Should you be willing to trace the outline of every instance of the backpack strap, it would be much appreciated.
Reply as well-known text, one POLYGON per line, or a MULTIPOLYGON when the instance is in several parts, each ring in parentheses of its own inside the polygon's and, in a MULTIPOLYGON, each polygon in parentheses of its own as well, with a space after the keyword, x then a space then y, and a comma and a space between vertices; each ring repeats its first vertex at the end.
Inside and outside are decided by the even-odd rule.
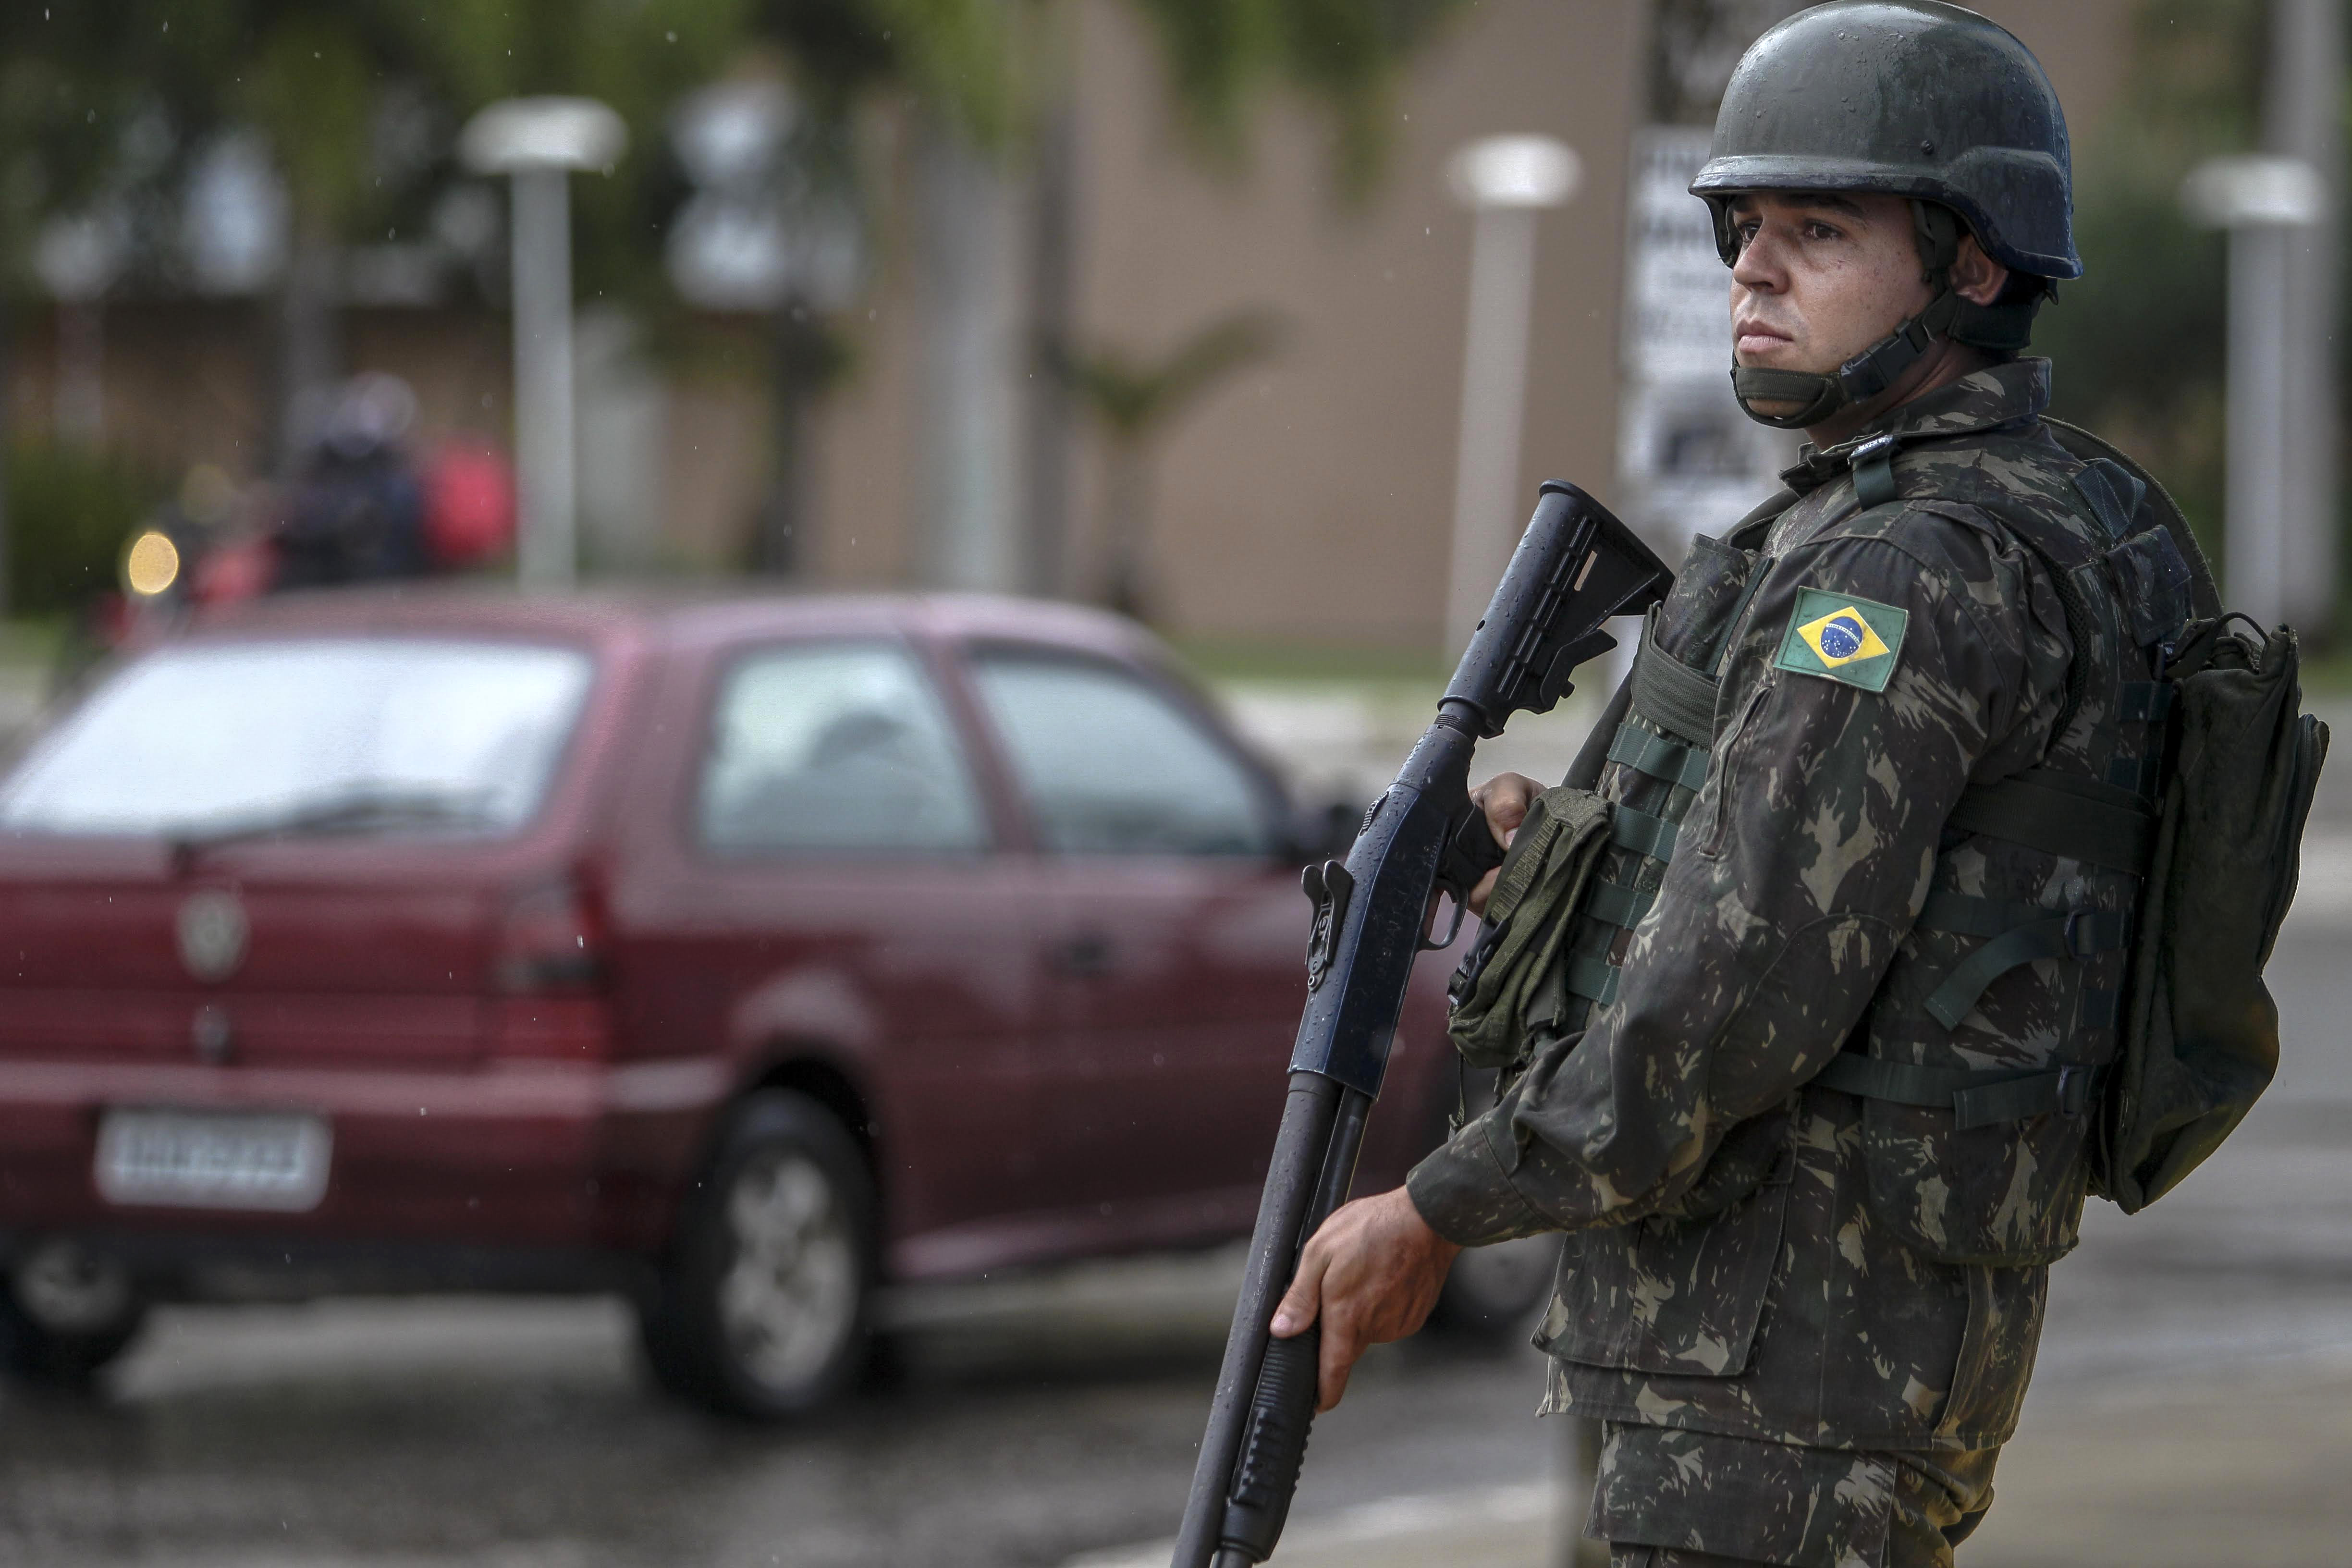
POLYGON ((1916 924, 1934 930, 1990 940, 1957 966, 1925 1001, 1926 1010, 1948 1028, 1957 1028, 1991 982, 2013 969, 2038 959, 2080 958, 2126 948, 2131 926, 2127 914, 2088 908, 2053 910, 2038 905, 2020 904, 1940 890, 1930 895, 1916 924))
POLYGON ((2216 618, 2223 612, 2215 575, 2183 513, 2158 480, 2143 467, 2108 441, 2079 426, 2044 415, 2041 420, 2063 449, 2085 463, 2102 460, 2117 466, 2144 488, 2145 502, 2153 508, 2157 519, 2191 570, 2193 614, 2201 618, 2216 618))
POLYGON ((1956 1131, 2053 1113, 2080 1115, 2099 1102, 2112 1069, 2105 1066, 2070 1065, 2038 1068, 1937 1068, 1891 1061, 1847 1050, 1837 1055, 1812 1081, 1823 1087, 1864 1098, 1952 1111, 1956 1131))
POLYGON ((1964 790, 1948 820, 1948 826, 1965 832, 2001 838, 2056 856, 2081 859, 2137 876, 2145 871, 2155 840, 2158 817, 2148 799, 2138 792, 2047 768, 2036 768, 1964 790))

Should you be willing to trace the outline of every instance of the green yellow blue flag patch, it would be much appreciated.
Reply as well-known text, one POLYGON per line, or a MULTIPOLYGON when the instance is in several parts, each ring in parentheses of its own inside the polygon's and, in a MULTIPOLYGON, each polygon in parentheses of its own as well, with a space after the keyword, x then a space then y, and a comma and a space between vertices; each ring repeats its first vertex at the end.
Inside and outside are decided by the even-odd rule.
POLYGON ((1779 668, 1823 678, 1874 692, 1883 692, 1895 668, 1907 626, 1908 612, 1865 599, 1808 589, 1801 591, 1773 665, 1779 668))

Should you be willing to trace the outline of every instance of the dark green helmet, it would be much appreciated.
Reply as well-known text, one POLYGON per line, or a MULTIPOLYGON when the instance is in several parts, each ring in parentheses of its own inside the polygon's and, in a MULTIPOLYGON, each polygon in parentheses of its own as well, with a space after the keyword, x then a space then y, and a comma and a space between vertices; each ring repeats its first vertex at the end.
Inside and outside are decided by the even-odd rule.
POLYGON ((1937 0, 1837 0, 1801 11, 1766 33, 1744 56, 1726 89, 1708 159, 1689 188, 1709 203, 1727 265, 1738 254, 1728 209, 1732 196, 1756 191, 1868 191, 1912 198, 1935 304, 1833 377, 1807 377, 1801 392, 1791 372, 1748 371, 1741 391, 1771 402, 1812 399, 1803 414, 1766 423, 1811 424, 1843 403, 1873 397, 1944 334, 2007 353, 2022 347, 2048 280, 2075 279, 2084 270, 2072 241, 2071 153, 2062 106, 2037 60, 2019 39, 1982 16, 1937 0), (1944 285, 1961 223, 1991 258, 2044 286, 2014 288, 2002 302, 1982 308, 1960 300, 1944 285))

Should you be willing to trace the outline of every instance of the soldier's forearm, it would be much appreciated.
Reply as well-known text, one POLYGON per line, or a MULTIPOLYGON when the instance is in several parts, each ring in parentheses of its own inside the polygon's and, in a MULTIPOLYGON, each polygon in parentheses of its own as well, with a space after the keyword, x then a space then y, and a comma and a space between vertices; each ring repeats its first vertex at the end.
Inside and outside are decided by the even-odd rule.
POLYGON ((1408 1175, 1404 1188, 1424 1222, 1440 1236, 1460 1247, 1482 1246, 1558 1229, 1557 1223, 1529 1204, 1515 1186, 1492 1149, 1484 1117, 1468 1124, 1454 1138, 1423 1159, 1408 1175))

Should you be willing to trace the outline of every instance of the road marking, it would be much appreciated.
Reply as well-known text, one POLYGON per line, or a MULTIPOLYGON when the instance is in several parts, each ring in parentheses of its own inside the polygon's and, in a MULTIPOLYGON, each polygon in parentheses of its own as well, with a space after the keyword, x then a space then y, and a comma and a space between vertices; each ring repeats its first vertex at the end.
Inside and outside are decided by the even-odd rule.
MULTIPOLYGON (((1285 1531, 1280 1549, 1267 1568, 1302 1557, 1359 1552, 1418 1538, 1452 1539, 1469 1530, 1548 1525, 1555 1510, 1556 1488, 1546 1484, 1525 1484, 1386 1500, 1296 1523, 1285 1531)), ((1085 1553, 1066 1561, 1060 1568, 1166 1568, 1175 1546, 1171 1539, 1085 1553)))

